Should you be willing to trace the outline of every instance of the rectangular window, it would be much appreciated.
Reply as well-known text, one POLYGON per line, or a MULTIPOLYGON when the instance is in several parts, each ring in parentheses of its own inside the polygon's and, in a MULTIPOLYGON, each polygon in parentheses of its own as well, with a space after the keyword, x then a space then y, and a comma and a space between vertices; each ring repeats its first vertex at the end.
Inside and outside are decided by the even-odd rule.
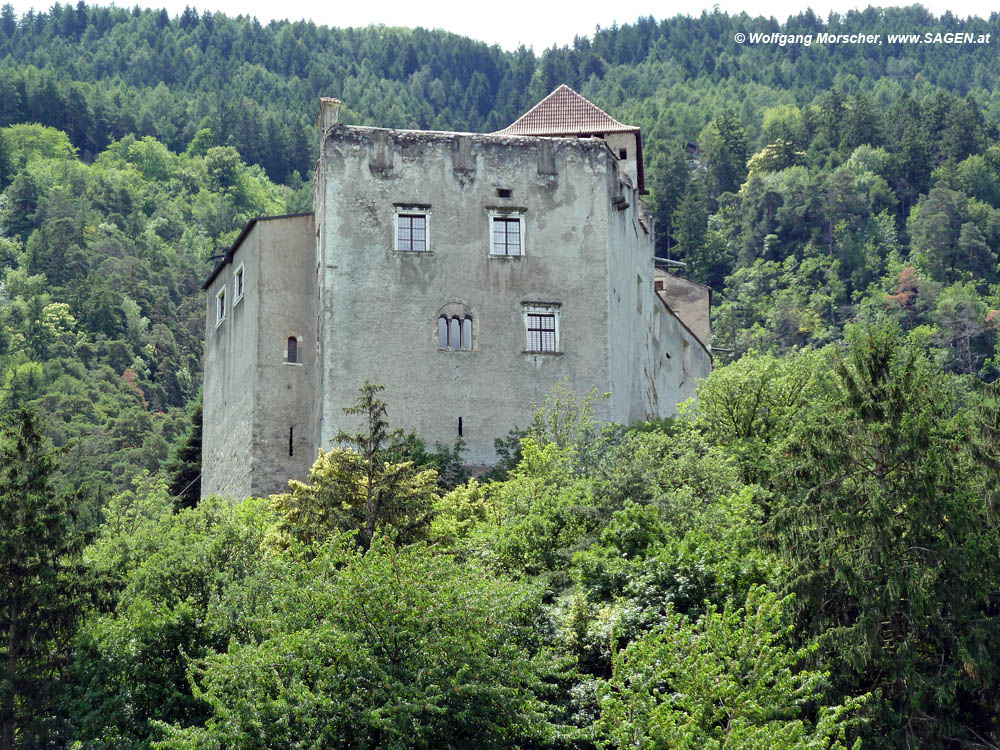
POLYGON ((491 230, 491 237, 490 254, 500 256, 523 256, 523 224, 522 217, 518 215, 511 216, 493 215, 490 222, 491 230))
POLYGON ((216 326, 220 325, 226 317, 226 288, 224 285, 216 295, 216 326))
POLYGON ((234 274, 234 286, 235 290, 234 305, 240 302, 244 295, 244 265, 241 263, 237 268, 234 274))
POLYGON ((560 336, 559 329, 560 307, 559 303, 525 303, 523 309, 525 332, 525 352, 538 352, 555 353, 560 351, 560 336))
POLYGON ((396 240, 395 249, 400 252, 423 252, 428 250, 428 215, 424 213, 408 213, 398 212, 396 216, 396 240))
POLYGON ((554 314, 529 313, 527 324, 528 337, 527 350, 539 352, 556 352, 556 326, 554 314))

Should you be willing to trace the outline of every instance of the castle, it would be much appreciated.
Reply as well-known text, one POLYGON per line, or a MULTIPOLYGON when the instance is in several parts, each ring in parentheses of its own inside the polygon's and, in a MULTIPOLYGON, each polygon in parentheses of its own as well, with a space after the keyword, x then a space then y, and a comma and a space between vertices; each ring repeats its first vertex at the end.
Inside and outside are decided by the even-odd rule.
POLYGON ((641 132, 618 122, 567 86, 561 86, 508 128, 492 134, 396 130, 341 124, 338 99, 322 99, 319 120, 321 139, 312 213, 253 219, 207 279, 202 493, 242 497, 284 491, 288 478, 305 478, 320 448, 328 448, 339 429, 355 430, 357 418, 344 415, 365 379, 384 385, 391 424, 416 432, 430 445, 464 439, 469 464, 489 465, 495 461, 494 439, 530 422, 532 408, 563 378, 580 394, 595 388, 611 395, 599 404, 598 418, 622 423, 671 414, 711 369, 708 289, 656 267, 650 215, 638 197, 644 190, 641 132))

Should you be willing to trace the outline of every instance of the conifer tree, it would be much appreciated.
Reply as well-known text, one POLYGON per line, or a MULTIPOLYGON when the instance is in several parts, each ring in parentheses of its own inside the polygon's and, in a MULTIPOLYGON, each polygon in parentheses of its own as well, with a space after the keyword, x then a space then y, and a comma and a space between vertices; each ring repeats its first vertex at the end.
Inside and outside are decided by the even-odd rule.
POLYGON ((861 689, 881 692, 880 711, 872 728, 886 747, 938 747, 957 736, 964 743, 992 732, 992 712, 997 700, 996 628, 1000 619, 998 541, 997 527, 986 511, 982 489, 992 466, 983 461, 982 450, 968 449, 973 428, 957 407, 957 392, 945 375, 935 368, 912 337, 907 341, 896 326, 886 325, 852 333, 849 353, 835 365, 838 387, 834 396, 819 405, 785 444, 789 470, 783 477, 785 500, 774 521, 779 545, 791 562, 791 582, 806 635, 820 637, 844 695, 861 689))
POLYGON ((189 425, 172 448, 164 467, 168 477, 168 488, 178 507, 194 507, 199 501, 201 489, 202 422, 202 399, 200 393, 189 413, 190 417, 189 425))
POLYGON ((358 529, 357 541, 364 549, 370 545, 378 527, 388 524, 395 527, 400 543, 415 540, 430 521, 431 508, 437 497, 437 473, 434 469, 420 470, 410 461, 395 463, 389 460, 390 442, 401 433, 389 430, 385 403, 377 395, 384 387, 365 380, 355 405, 344 409, 347 415, 361 415, 364 421, 356 434, 340 431, 335 440, 340 446, 328 452, 322 451, 311 470, 307 483, 290 481, 291 493, 275 495, 271 505, 283 516, 278 525, 279 532, 286 541, 290 538, 307 545, 321 543, 338 530, 358 529))
POLYGON ((79 610, 79 574, 77 567, 83 542, 73 516, 72 500, 55 492, 51 479, 54 468, 52 447, 43 440, 34 414, 23 410, 0 435, 0 640, 0 750, 48 745, 58 734, 57 715, 60 665, 79 610))

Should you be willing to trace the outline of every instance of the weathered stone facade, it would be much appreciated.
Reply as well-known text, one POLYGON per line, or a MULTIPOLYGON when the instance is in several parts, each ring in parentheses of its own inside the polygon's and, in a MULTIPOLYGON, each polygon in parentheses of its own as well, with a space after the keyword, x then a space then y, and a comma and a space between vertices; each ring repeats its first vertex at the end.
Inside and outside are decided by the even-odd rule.
POLYGON ((356 428, 356 418, 344 415, 365 378, 384 385, 391 424, 416 432, 430 445, 465 440, 468 463, 486 465, 495 461, 494 439, 530 422, 531 410, 563 378, 581 394, 594 388, 611 395, 600 404, 602 420, 625 422, 670 414, 712 368, 708 347, 654 291, 652 228, 629 165, 600 138, 559 138, 392 130, 337 124, 335 100, 324 100, 320 118, 322 145, 316 175, 313 215, 259 220, 251 224, 208 281, 202 491, 239 496, 281 491, 290 477, 304 478, 318 448, 327 448, 339 430, 356 428), (245 276, 243 300, 226 299, 227 317, 218 323, 220 288, 233 288, 240 266, 245 276), (296 363, 288 363, 289 337, 297 337, 296 363))

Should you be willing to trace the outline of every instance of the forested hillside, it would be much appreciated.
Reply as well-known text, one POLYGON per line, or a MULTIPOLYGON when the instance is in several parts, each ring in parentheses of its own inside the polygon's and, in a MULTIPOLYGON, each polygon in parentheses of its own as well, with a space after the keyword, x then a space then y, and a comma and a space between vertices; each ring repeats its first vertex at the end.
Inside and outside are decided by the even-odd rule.
POLYGON ((819 18, 808 12, 782 22, 716 13, 604 28, 564 49, 508 52, 444 32, 389 28, 337 29, 208 13, 89 7, 82 2, 22 16, 0 10, 0 422, 0 748, 468 747, 989 748, 1000 745, 1000 595, 998 337, 1000 330, 1000 20, 934 18, 918 6, 819 18), (359 407, 378 430, 322 457, 308 483, 274 498, 197 503, 199 393, 204 312, 200 283, 249 218, 310 209, 317 97, 338 95, 349 123, 488 132, 508 124, 560 83, 567 83, 621 121, 642 126, 658 254, 686 261, 688 275, 712 285, 716 370, 677 420, 628 428, 594 425, 585 396, 556 392, 523 434, 500 437, 506 459, 489 480, 465 482, 458 446, 427 450, 417 436, 391 437, 377 388, 363 390, 359 407), (991 44, 737 44, 734 35, 759 31, 795 34, 968 32, 991 34, 991 44))

